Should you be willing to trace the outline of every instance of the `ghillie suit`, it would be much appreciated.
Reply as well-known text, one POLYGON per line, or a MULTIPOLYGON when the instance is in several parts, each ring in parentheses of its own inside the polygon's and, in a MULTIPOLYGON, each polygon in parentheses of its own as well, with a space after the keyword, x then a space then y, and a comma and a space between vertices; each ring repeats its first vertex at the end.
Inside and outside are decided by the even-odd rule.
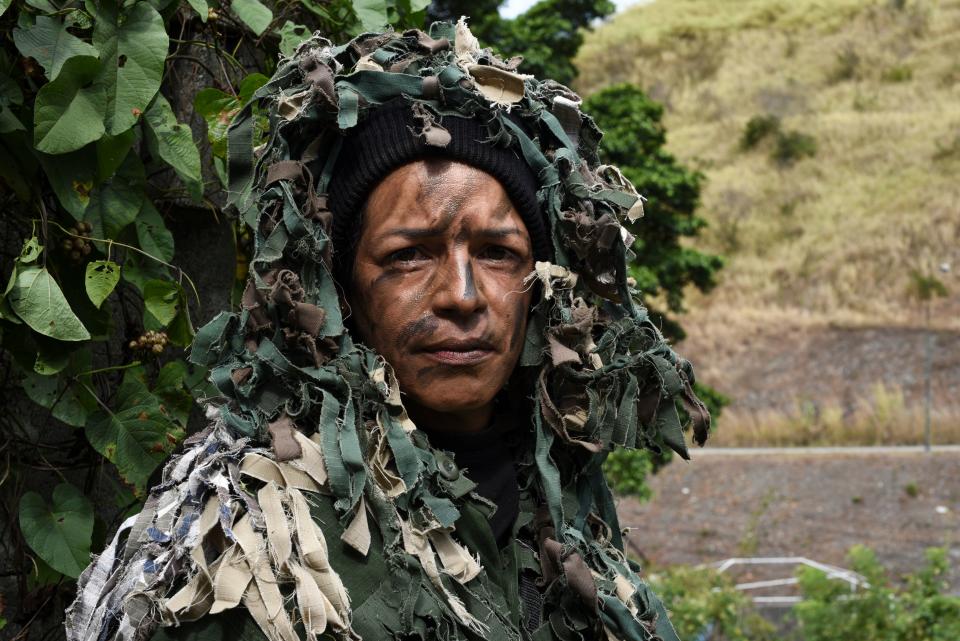
POLYGON ((632 239, 619 222, 642 215, 640 198, 616 168, 600 165, 596 150, 601 134, 569 88, 519 74, 478 44, 463 23, 434 25, 430 32, 365 34, 338 48, 316 35, 304 43, 255 96, 270 115, 270 138, 254 157, 252 106, 231 125, 231 197, 255 233, 256 247, 241 313, 222 313, 198 333, 190 359, 207 367, 224 400, 209 409, 210 427, 186 440, 183 452, 169 461, 139 516, 125 522, 109 547, 84 572, 66 623, 70 641, 165 638, 360 639, 676 639, 665 613, 624 554, 621 530, 600 465, 612 447, 672 449, 687 458, 677 403, 693 418, 695 441, 705 441, 710 417, 693 392, 690 364, 675 355, 637 301, 625 268, 632 239), (345 332, 332 271, 330 180, 343 137, 373 109, 397 99, 409 103, 425 143, 441 148, 450 141, 441 117, 468 116, 486 123, 493 144, 515 149, 537 175, 539 205, 550 227, 552 262, 538 261, 526 284, 539 288, 518 370, 529 387, 509 390, 526 401, 530 414, 516 430, 520 508, 512 542, 503 550, 481 531, 493 506, 474 492, 475 484, 407 418, 391 367, 345 332))

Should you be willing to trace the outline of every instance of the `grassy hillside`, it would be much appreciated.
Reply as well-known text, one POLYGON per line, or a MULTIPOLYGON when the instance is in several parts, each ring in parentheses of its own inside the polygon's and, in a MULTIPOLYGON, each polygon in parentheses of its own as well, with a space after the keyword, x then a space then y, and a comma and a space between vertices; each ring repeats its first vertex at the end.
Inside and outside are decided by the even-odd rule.
POLYGON ((699 244, 731 258, 716 292, 705 299, 691 298, 692 323, 731 322, 750 324, 782 323, 899 324, 917 321, 916 307, 906 295, 911 272, 936 273, 941 262, 952 261, 955 271, 944 278, 952 297, 939 305, 938 325, 960 328, 960 110, 960 1, 770 0, 658 0, 627 11, 589 35, 576 62, 581 74, 577 88, 587 94, 613 82, 635 81, 666 106, 669 150, 707 175, 702 212, 712 225, 699 244), (749 120, 780 125, 746 150, 742 143, 749 120))

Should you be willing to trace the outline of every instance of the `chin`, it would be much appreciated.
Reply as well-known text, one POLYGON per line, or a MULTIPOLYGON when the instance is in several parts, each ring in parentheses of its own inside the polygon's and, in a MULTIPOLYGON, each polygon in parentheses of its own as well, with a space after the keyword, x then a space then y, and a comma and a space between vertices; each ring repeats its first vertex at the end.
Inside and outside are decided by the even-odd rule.
POLYGON ((420 393, 411 394, 411 399, 418 405, 426 409, 447 414, 458 414, 481 410, 492 402, 495 394, 490 394, 490 387, 481 388, 450 381, 440 389, 429 388, 416 391, 420 393))

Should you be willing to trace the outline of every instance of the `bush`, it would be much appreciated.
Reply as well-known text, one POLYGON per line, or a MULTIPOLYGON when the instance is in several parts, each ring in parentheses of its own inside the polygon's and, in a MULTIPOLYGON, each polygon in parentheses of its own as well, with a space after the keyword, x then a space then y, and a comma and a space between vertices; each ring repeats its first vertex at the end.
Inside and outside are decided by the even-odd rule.
POLYGON ((781 122, 779 117, 771 114, 753 116, 746 124, 740 142, 740 148, 744 150, 748 150, 752 149, 765 139, 780 132, 781 122))
POLYGON ((772 154, 772 158, 779 166, 788 166, 805 157, 812 157, 816 155, 817 149, 816 140, 810 135, 795 131, 779 132, 772 154))
POLYGON ((847 44, 842 50, 837 53, 835 64, 829 76, 829 80, 834 83, 855 79, 859 77, 861 58, 855 49, 852 44, 847 44))
POLYGON ((671 619, 681 639, 693 640, 700 638, 721 639, 725 641, 764 641, 774 638, 774 627, 753 610, 750 597, 734 588, 733 581, 726 575, 717 573, 713 568, 681 566, 674 566, 664 572, 649 576, 651 585, 670 610, 671 619))
POLYGON ((960 597, 945 594, 948 585, 944 580, 948 570, 946 549, 934 548, 927 550, 927 565, 918 572, 906 577, 903 588, 891 586, 886 571, 869 548, 855 545, 848 556, 852 569, 866 578, 867 585, 852 590, 847 583, 828 578, 824 571, 803 567, 798 574, 799 584, 804 600, 793 608, 792 614, 798 624, 801 637, 805 641, 846 641, 853 639, 876 641, 955 641, 960 638, 960 597))
POLYGON ((884 70, 881 74, 881 81, 892 83, 906 82, 912 80, 912 68, 906 65, 895 65, 884 70))

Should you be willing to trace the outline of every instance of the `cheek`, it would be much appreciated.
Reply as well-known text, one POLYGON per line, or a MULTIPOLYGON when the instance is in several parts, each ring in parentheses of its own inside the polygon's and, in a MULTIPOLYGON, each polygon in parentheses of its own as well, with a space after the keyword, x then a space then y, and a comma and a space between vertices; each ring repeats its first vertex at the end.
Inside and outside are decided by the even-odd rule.
POLYGON ((513 312, 512 327, 509 346, 511 351, 517 353, 522 349, 529 313, 531 297, 529 293, 522 295, 516 295, 513 312))
POLYGON ((357 281, 354 311, 355 325, 361 339, 365 344, 387 357, 399 347, 401 338, 408 334, 418 332, 420 328, 410 326, 423 317, 422 311, 423 287, 416 283, 412 283, 402 274, 386 274, 357 281))

